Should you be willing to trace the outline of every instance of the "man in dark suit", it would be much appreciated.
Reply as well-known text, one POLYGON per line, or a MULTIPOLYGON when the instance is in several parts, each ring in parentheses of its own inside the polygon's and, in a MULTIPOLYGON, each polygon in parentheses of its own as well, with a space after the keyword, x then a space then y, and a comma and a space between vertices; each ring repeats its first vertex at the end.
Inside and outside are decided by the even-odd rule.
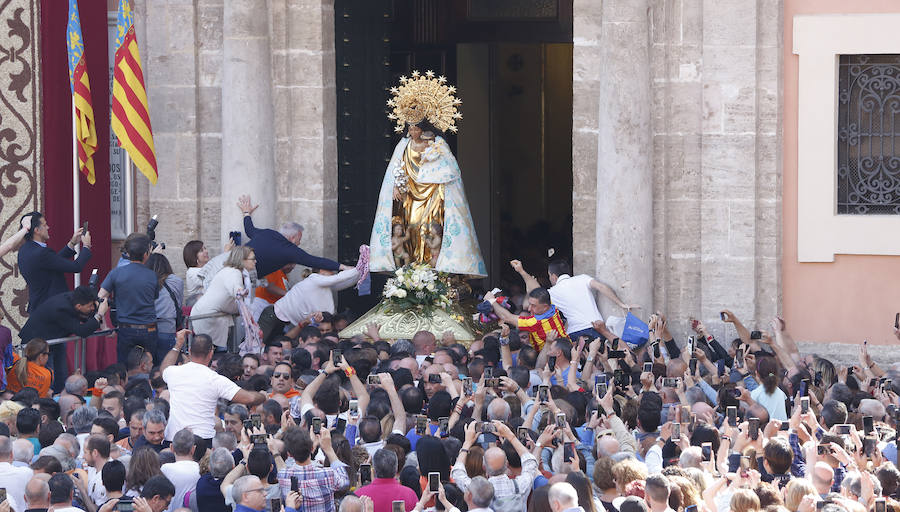
MULTIPOLYGON (((51 297, 33 311, 22 328, 19 335, 23 344, 35 338, 47 340, 66 337, 72 335, 85 337, 96 331, 101 325, 103 317, 108 309, 108 304, 105 300, 97 307, 97 293, 88 286, 80 286, 71 292, 64 292, 51 297)), ((68 371, 57 373, 54 386, 58 384, 61 390, 65 381, 68 371)), ((61 363, 66 366, 65 357, 61 363)))
POLYGON ((80 273, 91 255, 91 240, 90 233, 83 233, 81 228, 76 231, 67 245, 57 253, 46 245, 50 238, 49 227, 43 215, 37 211, 26 215, 31 217, 31 228, 25 236, 26 241, 18 252, 18 267, 28 286, 29 296, 28 312, 34 311, 39 305, 50 297, 69 290, 65 277, 65 273, 80 273), (75 249, 80 241, 83 247, 75 260, 71 259, 76 253, 75 249))
MULTIPOLYGON (((65 273, 80 273, 91 255, 91 240, 90 233, 82 233, 82 227, 76 231, 67 245, 57 253, 46 245, 50 238, 49 227, 43 215, 39 212, 32 212, 22 217, 31 217, 31 228, 25 235, 26 241, 18 252, 18 267, 27 284, 29 294, 28 313, 33 312, 44 302, 52 296, 69 291, 65 277, 65 273), (80 242, 84 246, 73 261, 72 257, 76 254, 75 249, 80 242)), ((49 365, 56 375, 63 380, 67 377, 65 358, 66 354, 65 345, 51 345, 49 365)))
POLYGON ((258 228, 254 226, 251 215, 258 205, 253 206, 249 195, 244 195, 239 198, 238 206, 243 214, 244 231, 250 239, 245 245, 253 249, 257 260, 256 268, 257 274, 261 277, 266 276, 292 263, 316 269, 323 269, 337 272, 354 268, 330 259, 312 256, 298 247, 303 234, 303 227, 295 223, 285 223, 280 232, 275 230, 258 228))

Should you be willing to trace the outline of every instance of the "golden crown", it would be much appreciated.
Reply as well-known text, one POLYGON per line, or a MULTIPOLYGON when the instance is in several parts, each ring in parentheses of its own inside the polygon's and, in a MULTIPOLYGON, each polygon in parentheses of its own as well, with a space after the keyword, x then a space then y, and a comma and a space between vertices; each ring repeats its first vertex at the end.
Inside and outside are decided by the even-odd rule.
POLYGON ((389 89, 393 97, 387 101, 387 105, 393 109, 387 117, 396 122, 395 131, 401 134, 406 124, 414 125, 426 119, 439 130, 457 132, 456 121, 462 117, 457 108, 462 102, 453 95, 456 91, 455 87, 446 85, 446 78, 442 76, 436 77, 432 71, 428 71, 423 75, 417 71, 413 71, 410 77, 400 76, 400 86, 389 89))

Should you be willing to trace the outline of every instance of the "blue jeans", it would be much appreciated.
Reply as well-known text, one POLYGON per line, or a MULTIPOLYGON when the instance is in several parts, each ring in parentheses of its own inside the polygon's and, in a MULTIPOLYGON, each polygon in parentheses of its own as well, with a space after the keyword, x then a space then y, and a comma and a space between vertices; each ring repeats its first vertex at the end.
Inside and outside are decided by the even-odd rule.
POLYGON ((176 337, 175 333, 168 333, 158 332, 158 338, 156 350, 153 354, 154 360, 154 365, 159 366, 165 356, 174 346, 176 337))
POLYGON ((51 345, 49 349, 49 357, 47 367, 53 371, 53 379, 52 388, 55 393, 61 392, 64 388, 65 381, 69 375, 67 360, 67 344, 61 344, 51 345))
MULTIPOLYGON (((127 360, 129 352, 136 346, 141 346, 155 357, 158 343, 158 335, 156 330, 139 329, 124 327, 117 328, 117 361, 127 366, 127 360)), ((160 363, 154 360, 154 366, 160 363)))

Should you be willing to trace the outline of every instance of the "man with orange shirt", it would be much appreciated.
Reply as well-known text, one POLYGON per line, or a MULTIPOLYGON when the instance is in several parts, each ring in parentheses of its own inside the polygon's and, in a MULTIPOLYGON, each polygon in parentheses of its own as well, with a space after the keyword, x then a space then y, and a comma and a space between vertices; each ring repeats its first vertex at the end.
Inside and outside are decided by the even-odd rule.
POLYGON ((293 367, 287 362, 277 362, 270 382, 272 391, 268 396, 270 398, 275 395, 280 394, 289 399, 299 395, 299 391, 293 389, 294 378, 293 373, 293 367))
POLYGON ((286 294, 289 281, 287 276, 294 268, 296 264, 290 263, 282 268, 265 276, 266 286, 260 286, 256 288, 255 295, 271 304, 273 304, 286 294))

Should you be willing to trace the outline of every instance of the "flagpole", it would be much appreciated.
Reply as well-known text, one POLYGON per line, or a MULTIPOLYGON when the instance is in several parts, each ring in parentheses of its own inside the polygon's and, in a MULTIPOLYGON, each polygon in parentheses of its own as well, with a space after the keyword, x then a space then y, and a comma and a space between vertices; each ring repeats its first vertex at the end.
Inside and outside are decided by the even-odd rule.
MULTIPOLYGON (((78 147, 77 134, 77 119, 73 92, 72 103, 72 143, 73 155, 73 224, 74 228, 73 232, 77 232, 80 226, 80 192, 79 169, 78 147)), ((81 276, 79 271, 74 276, 74 287, 81 285, 81 276)), ((77 243, 75 248, 76 254, 79 250, 77 243)))
POLYGON ((129 153, 123 149, 125 157, 123 177, 125 188, 125 212, 126 236, 135 230, 134 213, 134 183, 132 169, 132 160, 129 153))

